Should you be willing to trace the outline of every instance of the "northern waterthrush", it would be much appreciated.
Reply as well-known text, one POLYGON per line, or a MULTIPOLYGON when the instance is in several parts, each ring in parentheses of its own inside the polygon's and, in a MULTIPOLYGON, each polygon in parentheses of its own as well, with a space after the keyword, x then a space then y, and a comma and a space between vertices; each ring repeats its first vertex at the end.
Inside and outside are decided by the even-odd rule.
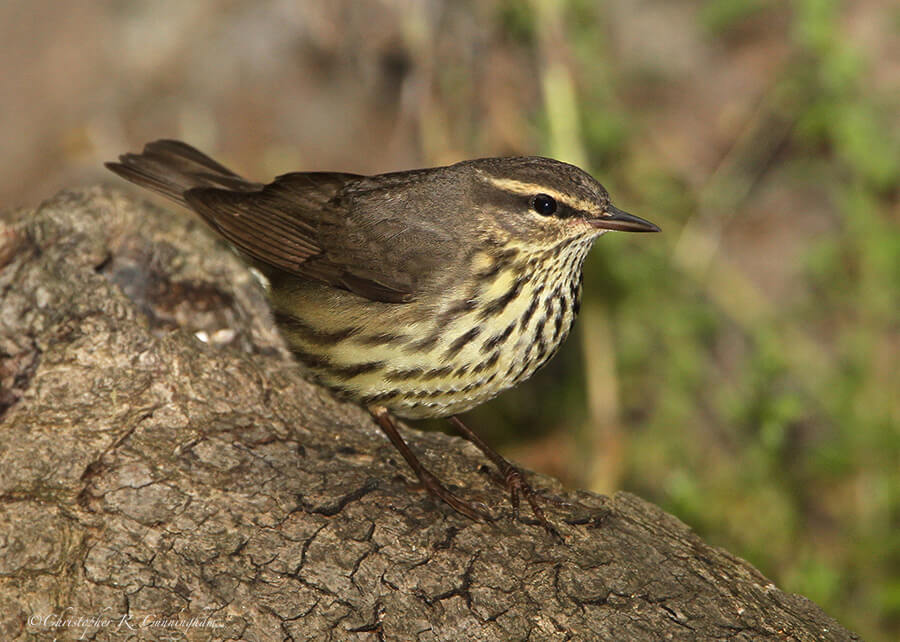
POLYGON ((265 275, 275 320, 290 348, 311 376, 341 396, 366 406, 430 492, 470 518, 484 517, 483 513, 448 491, 418 460, 401 437, 390 413, 407 418, 451 417, 456 428, 486 454, 503 473, 516 513, 521 492, 543 524, 548 525, 521 473, 454 417, 533 375, 558 350, 578 313, 582 288, 582 264, 595 239, 608 230, 655 232, 658 226, 613 207, 603 186, 578 167, 542 157, 483 158, 441 167, 368 176, 327 172, 300 172, 281 175, 269 184, 251 183, 183 142, 163 140, 147 144, 141 154, 126 154, 106 166, 125 179, 155 191, 198 213, 265 275))

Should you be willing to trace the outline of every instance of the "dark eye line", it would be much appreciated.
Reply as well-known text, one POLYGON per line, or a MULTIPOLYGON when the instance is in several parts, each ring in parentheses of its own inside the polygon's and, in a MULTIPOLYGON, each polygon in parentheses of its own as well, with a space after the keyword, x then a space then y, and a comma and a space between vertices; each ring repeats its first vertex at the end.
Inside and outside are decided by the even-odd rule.
POLYGON ((580 211, 564 203, 558 202, 558 208, 555 216, 559 218, 569 218, 581 215, 580 211))
POLYGON ((590 219, 595 217, 594 214, 586 210, 567 205, 561 204, 559 210, 555 216, 565 219, 590 219))

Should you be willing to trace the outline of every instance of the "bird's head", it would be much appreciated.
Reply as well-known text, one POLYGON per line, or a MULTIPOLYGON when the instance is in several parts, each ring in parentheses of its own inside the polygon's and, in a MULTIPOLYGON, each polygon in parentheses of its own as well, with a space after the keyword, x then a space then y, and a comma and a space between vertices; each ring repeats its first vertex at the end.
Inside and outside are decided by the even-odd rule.
POLYGON ((606 231, 659 232, 659 227, 648 221, 618 209, 610 201, 607 190, 591 176, 574 165, 543 157, 506 157, 467 161, 456 166, 471 182, 471 205, 482 231, 522 249, 545 250, 568 241, 592 240, 606 231))

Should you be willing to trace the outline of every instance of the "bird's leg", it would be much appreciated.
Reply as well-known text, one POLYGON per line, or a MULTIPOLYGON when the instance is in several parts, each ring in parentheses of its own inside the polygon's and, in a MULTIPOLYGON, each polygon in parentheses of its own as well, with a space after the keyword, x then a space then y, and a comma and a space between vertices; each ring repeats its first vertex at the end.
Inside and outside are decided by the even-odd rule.
POLYGON ((459 513, 476 521, 482 520, 491 521, 491 516, 478 510, 468 503, 457 497, 444 487, 436 477, 423 466, 399 433, 395 420, 388 410, 381 406, 373 406, 368 409, 396 449, 400 452, 416 474, 422 485, 429 493, 447 504, 459 513))
POLYGON ((512 464, 492 448, 455 415, 448 418, 456 430, 466 439, 472 443, 488 457, 500 471, 506 486, 509 491, 515 517, 519 519, 519 502, 520 494, 527 500, 535 516, 546 530, 557 537, 560 537, 547 519, 537 502, 537 496, 526 480, 522 471, 512 464))

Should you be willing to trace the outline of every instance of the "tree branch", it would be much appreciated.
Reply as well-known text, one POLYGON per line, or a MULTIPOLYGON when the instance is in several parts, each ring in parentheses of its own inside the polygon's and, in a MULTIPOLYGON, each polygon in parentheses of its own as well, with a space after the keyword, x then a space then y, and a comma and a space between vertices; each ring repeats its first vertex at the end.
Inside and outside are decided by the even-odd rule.
POLYGON ((546 477, 537 482, 560 501, 544 505, 564 541, 551 539, 539 524, 513 520, 505 492, 478 470, 485 461, 472 445, 441 434, 405 433, 438 476, 499 516, 492 524, 474 523, 406 486, 413 476, 366 413, 302 379, 274 328, 261 290, 239 261, 197 221, 102 188, 61 193, 32 212, 6 212, 0 220, 0 559, 0 637, 77 637, 157 639, 165 634, 196 639, 661 639, 856 639, 803 597, 782 593, 749 564, 703 542, 677 519, 625 492, 609 498, 565 489, 546 477))

